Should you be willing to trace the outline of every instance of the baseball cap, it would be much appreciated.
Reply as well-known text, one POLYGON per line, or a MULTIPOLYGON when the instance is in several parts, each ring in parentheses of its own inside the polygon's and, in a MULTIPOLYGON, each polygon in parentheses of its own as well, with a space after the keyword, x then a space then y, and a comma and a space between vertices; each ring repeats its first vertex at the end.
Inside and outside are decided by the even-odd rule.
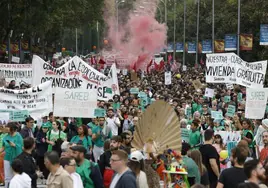
POLYGON ((144 158, 143 154, 139 151, 135 151, 133 152, 132 152, 130 156, 130 160, 138 162, 140 162, 140 160, 144 159, 144 158))
POLYGON ((87 152, 86 148, 80 145, 75 145, 77 146, 73 146, 69 148, 73 151, 77 151, 85 154, 87 152))

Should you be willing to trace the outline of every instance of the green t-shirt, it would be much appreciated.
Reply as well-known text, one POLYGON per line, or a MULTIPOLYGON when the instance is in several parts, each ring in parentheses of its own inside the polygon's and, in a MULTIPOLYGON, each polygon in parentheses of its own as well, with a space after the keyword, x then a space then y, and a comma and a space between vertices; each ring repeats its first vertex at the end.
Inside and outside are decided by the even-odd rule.
POLYGON ((77 144, 79 143, 83 145, 87 150, 88 152, 89 150, 92 146, 92 141, 90 136, 84 137, 82 141, 79 136, 80 135, 78 135, 74 136, 71 140, 70 143, 74 143, 77 144))
POLYGON ((76 166, 76 171, 80 176, 82 180, 84 188, 95 188, 94 183, 90 177, 91 171, 91 165, 98 165, 94 163, 89 161, 90 160, 84 159, 84 163, 82 165, 78 166, 76 166))
POLYGON ((196 145, 200 144, 200 138, 201 140, 200 131, 196 130, 197 131, 192 132, 194 131, 190 131, 189 138, 189 143, 191 146, 192 147, 196 146, 196 145))
POLYGON ((97 136, 96 140, 94 141, 93 141, 96 146, 98 147, 102 147, 104 146, 104 142, 107 141, 105 140, 112 137, 112 133, 110 132, 107 138, 106 136, 105 136, 102 131, 103 129, 103 127, 97 126, 93 128, 92 133, 92 134, 96 134, 97 136))
POLYGON ((193 161, 194 160, 186 156, 183 156, 182 158, 184 166, 186 167, 186 170, 188 174, 187 176, 190 177, 195 177, 195 181, 197 181, 194 183, 200 183, 201 179, 199 169, 195 162, 193 161))
POLYGON ((201 104, 193 103, 192 106, 192 114, 194 114, 194 112, 199 111, 201 115, 202 113, 202 105, 201 104))
MULTIPOLYGON (((46 137, 49 141, 53 141, 54 142, 58 140, 59 138, 63 140, 66 140, 66 134, 62 131, 58 132, 60 131, 55 132, 53 129, 51 131, 47 133, 46 137)), ((48 151, 52 151, 52 146, 50 143, 48 146, 48 151)))
POLYGON ((5 147, 5 153, 4 160, 6 160, 12 162, 18 155, 22 153, 23 141, 23 140, 22 136, 18 133, 17 133, 13 136, 12 136, 9 134, 6 135, 3 139, 3 147, 5 147), (12 147, 9 143, 8 141, 13 142, 15 145, 15 147, 12 147))

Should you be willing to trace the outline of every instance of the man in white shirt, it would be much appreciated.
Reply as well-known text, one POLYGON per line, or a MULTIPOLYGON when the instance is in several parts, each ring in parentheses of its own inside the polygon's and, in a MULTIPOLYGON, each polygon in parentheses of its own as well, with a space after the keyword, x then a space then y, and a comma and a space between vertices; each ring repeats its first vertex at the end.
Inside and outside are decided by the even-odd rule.
POLYGON ((69 157, 65 157, 60 159, 60 164, 71 176, 73 180, 73 188, 84 188, 83 185, 83 183, 79 174, 77 173, 76 172, 76 163, 74 159, 69 157))
POLYGON ((12 165, 11 165, 14 175, 14 176, 11 180, 9 184, 9 188, 19 188, 17 187, 24 188, 30 188, 31 186, 31 178, 27 174, 23 172, 23 164, 21 160, 17 159, 15 159, 12 163, 12 165))
POLYGON ((115 116, 114 111, 112 108, 109 108, 108 111, 107 115, 109 116, 106 118, 106 122, 107 126, 111 131, 113 136, 118 136, 118 127, 120 127, 120 122, 119 118, 115 116))

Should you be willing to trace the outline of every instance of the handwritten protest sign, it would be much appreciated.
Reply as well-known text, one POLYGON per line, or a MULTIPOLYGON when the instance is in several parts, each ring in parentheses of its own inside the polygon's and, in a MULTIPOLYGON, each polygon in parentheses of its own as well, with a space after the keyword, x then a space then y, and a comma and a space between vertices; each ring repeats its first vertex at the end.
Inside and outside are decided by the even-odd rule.
POLYGON ((206 88, 205 92, 205 96, 209 98, 213 98, 214 96, 214 89, 206 88))
POLYGON ((71 59, 66 63, 60 67, 56 68, 49 64, 39 57, 34 55, 33 60, 33 80, 32 85, 37 85, 44 82, 48 80, 52 80, 52 86, 54 94, 55 92, 55 88, 70 89, 74 89, 81 88, 91 90, 95 90, 95 92, 97 88, 98 99, 103 100, 108 100, 113 98, 113 94, 119 93, 119 89, 118 85, 117 78, 116 68, 111 67, 111 70, 108 77, 98 71, 83 61, 83 60, 76 56, 71 59), (105 88, 112 88, 112 93, 107 93, 105 88))
POLYGON ((243 100, 243 94, 242 93, 238 93, 237 96, 237 101, 240 102, 243 100))
POLYGON ((16 82, 16 85, 19 85, 23 83, 27 84, 31 84, 32 82, 32 75, 33 77, 32 68, 32 64, 0 64, 0 73, 1 77, 5 78, 5 81, 8 83, 13 80, 17 81, 16 82))
POLYGON ((172 76, 171 72, 165 72, 165 85, 171 85, 172 81, 172 76))
POLYGON ((144 92, 139 92, 138 97, 141 98, 147 97, 147 94, 144 92))
POLYGON ((264 116, 265 111, 267 102, 267 100, 268 94, 267 96, 268 89, 260 88, 247 88, 246 93, 246 102, 245 117, 251 119, 262 119, 264 116))
POLYGON ((252 88, 256 88, 263 87, 263 83, 264 83, 267 65, 267 61, 261 61, 249 63, 242 60, 240 57, 233 53, 219 53, 215 54, 207 54, 206 64, 207 68, 206 73, 206 83, 225 83, 238 84, 247 87, 252 88))
POLYGON ((52 95, 51 82, 49 81, 28 89, 20 90, 13 90, 2 88, 0 88, 0 105, 2 110, 6 110, 17 111, 27 110, 31 116, 31 117, 35 118, 39 118, 40 117, 45 116, 50 112, 52 111, 52 95))
POLYGON ((63 117, 67 115, 67 113, 69 117, 91 118, 95 117, 94 115, 94 111, 97 107, 97 92, 93 90, 88 91, 87 89, 82 89, 84 88, 71 90, 67 89, 64 89, 60 88, 60 89, 56 88, 54 103, 54 115, 57 116, 63 117))
POLYGON ((233 84, 229 83, 226 83, 226 87, 229 91, 230 90, 234 89, 233 84))
POLYGON ((231 96, 224 96, 224 103, 229 103, 231 100, 231 96))
POLYGON ((222 111, 211 111, 211 117, 214 119, 218 120, 222 120, 223 119, 223 115, 222 111))

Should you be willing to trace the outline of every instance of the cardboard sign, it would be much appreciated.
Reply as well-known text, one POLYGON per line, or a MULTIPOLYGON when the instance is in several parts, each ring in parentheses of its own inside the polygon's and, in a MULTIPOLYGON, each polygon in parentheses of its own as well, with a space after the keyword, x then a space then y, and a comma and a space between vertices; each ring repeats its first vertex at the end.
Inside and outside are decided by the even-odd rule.
POLYGON ((233 90, 234 88, 233 84, 229 83, 226 83, 226 88, 229 90, 233 90))
POLYGON ((106 114, 106 110, 101 108, 98 108, 94 110, 94 116, 97 117, 105 117, 106 114))
POLYGON ((205 96, 209 98, 213 98, 214 96, 214 89, 206 88, 205 92, 205 96))
POLYGON ((192 117, 192 108, 190 107, 189 106, 186 110, 186 115, 188 118, 188 119, 192 117))
POLYGON ((228 103, 231 102, 231 96, 224 96, 224 103, 228 103))
POLYGON ((222 120, 223 119, 223 115, 222 111, 211 111, 211 117, 214 119, 218 120, 222 120))
POLYGON ((237 101, 240 102, 243 100, 243 94, 242 93, 238 93, 237 96, 237 101))
POLYGON ((223 139, 223 143, 225 144, 229 142, 239 142, 241 139, 241 131, 217 131, 217 129, 214 133, 214 135, 215 135, 219 134, 222 138, 223 139))
POLYGON ((130 91, 131 94, 138 94, 139 92, 139 88, 131 88, 130 91))
MULTIPOLYGON (((0 91, 0 106, 2 110, 20 111, 27 110, 31 116, 35 119, 45 116, 47 116, 52 110, 52 94, 51 81, 49 81, 28 89, 20 90, 13 90, 1 88, 0 91)), ((63 117, 67 115, 66 113, 63 117)))
POLYGON ((80 88, 82 89, 77 89, 73 90, 65 89, 59 88, 61 89, 56 89, 54 103, 54 115, 56 116, 63 117, 67 115, 70 117, 85 118, 91 118, 95 117, 94 115, 94 111, 97 107, 97 93, 94 89, 89 91, 86 89, 80 88))
POLYGON ((165 72, 165 85, 171 85, 172 81, 172 76, 171 72, 165 72))
POLYGON ((12 56, 12 57, 11 61, 15 63, 20 63, 20 58, 15 56, 12 56))
POLYGON ((29 117, 29 111, 27 110, 20 110, 18 111, 13 111, 11 120, 13 121, 24 122, 27 117, 29 117))
POLYGON ((192 81, 193 87, 194 85, 195 90, 198 90, 202 88, 203 86, 199 79, 192 81))
POLYGON ((226 115, 230 117, 234 117, 236 109, 237 108, 233 105, 228 105, 228 107, 226 115))
POLYGON ((246 102, 245 117, 249 119, 262 119, 264 116, 266 108, 267 100, 268 94, 267 96, 268 90, 268 89, 260 88, 247 88, 246 93, 246 102))
POLYGON ((147 97, 147 94, 144 92, 139 92, 138 95, 139 98, 142 98, 147 97))

